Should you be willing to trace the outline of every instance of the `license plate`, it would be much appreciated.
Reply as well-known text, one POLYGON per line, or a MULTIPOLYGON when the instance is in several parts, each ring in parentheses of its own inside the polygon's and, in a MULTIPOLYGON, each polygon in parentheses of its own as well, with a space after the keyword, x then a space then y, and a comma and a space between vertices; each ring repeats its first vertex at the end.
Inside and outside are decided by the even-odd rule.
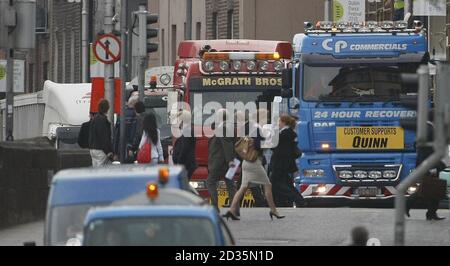
POLYGON ((361 187, 354 189, 354 194, 355 194, 362 197, 373 197, 377 195, 378 195, 378 188, 376 187, 361 187))
MULTIPOLYGON (((218 189, 218 206, 220 207, 224 206, 228 208, 231 203, 229 198, 228 191, 225 189, 218 189)), ((247 190, 242 201, 241 207, 253 207, 255 203, 255 201, 250 190, 247 190)))
POLYGON ((400 127, 336 127, 336 145, 337 149, 354 150, 391 150, 404 149, 404 130, 400 127))

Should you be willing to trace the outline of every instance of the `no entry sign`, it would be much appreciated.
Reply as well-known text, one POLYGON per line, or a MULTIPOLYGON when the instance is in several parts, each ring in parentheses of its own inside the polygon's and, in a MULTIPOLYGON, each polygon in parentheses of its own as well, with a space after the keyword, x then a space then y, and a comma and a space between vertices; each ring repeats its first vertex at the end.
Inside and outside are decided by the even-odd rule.
POLYGON ((112 64, 120 60, 121 52, 121 44, 119 39, 114 35, 110 34, 106 34, 98 37, 94 44, 93 49, 94 54, 96 58, 100 61, 105 64, 112 64))

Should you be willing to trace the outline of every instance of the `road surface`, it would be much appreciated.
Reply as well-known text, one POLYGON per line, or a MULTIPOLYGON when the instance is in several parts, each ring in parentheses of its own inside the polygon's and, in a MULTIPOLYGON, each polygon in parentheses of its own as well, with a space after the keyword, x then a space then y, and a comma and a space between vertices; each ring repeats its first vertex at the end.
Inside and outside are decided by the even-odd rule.
MULTIPOLYGON (((236 240, 238 245, 261 246, 296 245, 311 246, 324 245, 341 246, 350 244, 350 230, 356 226, 364 226, 370 231, 370 237, 379 239, 382 245, 392 245, 394 228, 394 209, 342 208, 314 208, 280 209, 281 214, 286 215, 286 219, 270 221, 269 210, 265 208, 241 209, 242 221, 231 221, 227 222, 236 240)), ((429 245, 433 246, 450 245, 450 212, 446 210, 439 210, 439 215, 448 218, 442 221, 425 221, 425 210, 411 210, 411 218, 406 219, 406 245, 429 245)), ((21 245, 25 241, 36 241, 38 245, 42 245, 43 235, 43 221, 18 226, 0 231, 0 246, 11 245, 21 245)))

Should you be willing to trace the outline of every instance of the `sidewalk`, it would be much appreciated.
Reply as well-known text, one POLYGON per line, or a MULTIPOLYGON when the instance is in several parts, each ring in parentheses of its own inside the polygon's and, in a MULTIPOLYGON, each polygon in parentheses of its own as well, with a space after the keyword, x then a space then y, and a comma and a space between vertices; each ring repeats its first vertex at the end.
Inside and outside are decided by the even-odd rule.
POLYGON ((0 230, 0 246, 23 246, 23 242, 27 242, 34 241, 39 246, 43 246, 43 241, 44 221, 39 221, 37 222, 31 223, 12 227, 0 230))

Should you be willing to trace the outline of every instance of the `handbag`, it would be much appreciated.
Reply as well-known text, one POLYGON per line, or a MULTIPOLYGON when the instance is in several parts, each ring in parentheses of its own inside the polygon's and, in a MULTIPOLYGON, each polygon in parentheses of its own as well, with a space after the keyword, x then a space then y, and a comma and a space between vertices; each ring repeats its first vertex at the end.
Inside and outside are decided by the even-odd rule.
POLYGON ((423 180, 419 190, 422 197, 433 200, 442 200, 447 198, 447 181, 433 177, 424 177, 423 180))
POLYGON ((148 142, 148 137, 146 141, 139 151, 137 157, 137 162, 140 164, 144 164, 151 163, 151 144, 149 140, 148 142))
POLYGON ((251 162, 255 162, 258 158, 259 157, 259 153, 254 147, 254 142, 253 138, 247 136, 239 139, 235 145, 235 150, 238 155, 244 160, 251 162))

